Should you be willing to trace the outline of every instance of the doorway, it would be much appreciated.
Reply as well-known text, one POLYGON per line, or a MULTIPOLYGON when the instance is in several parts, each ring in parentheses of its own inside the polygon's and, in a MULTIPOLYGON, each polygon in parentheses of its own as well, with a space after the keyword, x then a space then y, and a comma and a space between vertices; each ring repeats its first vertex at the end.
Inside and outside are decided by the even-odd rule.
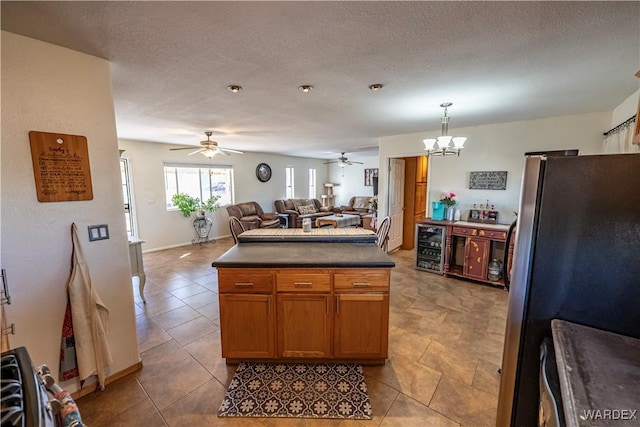
POLYGON ((129 165, 128 159, 124 158, 120 158, 120 167, 122 186, 125 218, 126 222, 127 234, 130 236, 135 236, 136 234, 135 219, 134 208, 131 195, 131 187, 129 165))
POLYGON ((389 184, 388 188, 389 206, 388 210, 391 222, 389 233, 388 246, 388 251, 390 252, 400 247, 403 241, 404 203, 405 167, 405 159, 389 158, 389 184))

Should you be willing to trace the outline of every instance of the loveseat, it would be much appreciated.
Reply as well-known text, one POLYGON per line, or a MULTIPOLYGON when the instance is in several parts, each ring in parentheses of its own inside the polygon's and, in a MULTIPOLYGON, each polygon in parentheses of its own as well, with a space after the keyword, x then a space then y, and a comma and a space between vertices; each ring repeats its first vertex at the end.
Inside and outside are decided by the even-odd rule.
POLYGON ((280 222, 276 213, 265 213, 261 207, 257 202, 252 201, 225 206, 230 217, 232 216, 238 218, 246 230, 261 228, 280 228, 280 222))
POLYGON ((287 199, 283 200, 278 200, 274 201, 275 208, 278 214, 288 214, 288 223, 290 228, 302 228, 302 223, 303 219, 307 218, 311 219, 312 227, 316 227, 316 219, 326 216, 334 214, 334 208, 330 206, 328 207, 323 207, 320 201, 316 199, 287 199))
POLYGON ((369 202, 373 196, 355 196, 350 199, 348 204, 340 207, 341 211, 345 214, 358 215, 361 217, 368 215, 370 212, 370 207, 369 202))

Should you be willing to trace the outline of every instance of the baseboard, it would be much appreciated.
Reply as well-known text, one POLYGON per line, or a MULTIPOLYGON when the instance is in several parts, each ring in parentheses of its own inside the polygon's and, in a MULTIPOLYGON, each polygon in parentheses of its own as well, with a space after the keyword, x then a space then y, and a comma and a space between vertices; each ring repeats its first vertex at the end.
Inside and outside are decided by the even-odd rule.
MULTIPOLYGON (((142 253, 145 254, 164 250, 169 249, 177 248, 178 247, 191 246, 194 244, 191 242, 184 242, 186 243, 181 243, 177 244, 154 248, 151 248, 143 250, 142 253)), ((211 242, 213 242, 217 240, 229 237, 231 237, 231 233, 226 235, 218 236, 211 237, 211 242)))
MULTIPOLYGON (((141 361, 123 370, 116 373, 105 378, 105 386, 116 381, 125 377, 141 369, 142 369, 143 365, 141 361)), ((71 394, 73 399, 76 400, 89 394, 95 391, 98 387, 97 382, 95 382, 71 394)))

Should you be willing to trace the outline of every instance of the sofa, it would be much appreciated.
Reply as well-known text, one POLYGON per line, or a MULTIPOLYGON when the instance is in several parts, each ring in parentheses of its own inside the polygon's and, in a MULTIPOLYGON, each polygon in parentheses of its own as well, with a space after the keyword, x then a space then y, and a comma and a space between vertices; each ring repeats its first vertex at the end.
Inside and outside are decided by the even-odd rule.
POLYGON ((288 214, 288 220, 289 228, 302 228, 302 223, 303 219, 307 218, 311 219, 312 227, 316 227, 316 219, 325 216, 331 215, 335 212, 339 212, 339 210, 334 210, 333 206, 323 207, 319 199, 287 199, 283 200, 278 200, 274 201, 275 210, 276 210, 278 214, 288 214))
POLYGON ((349 200, 348 204, 340 207, 340 209, 344 214, 359 215, 361 218, 371 213, 370 208, 369 202, 373 196, 354 196, 349 200))
POLYGON ((246 230, 262 228, 280 228, 280 220, 275 212, 265 213, 261 207, 257 202, 251 201, 225 206, 230 217, 236 217, 241 223, 246 230))

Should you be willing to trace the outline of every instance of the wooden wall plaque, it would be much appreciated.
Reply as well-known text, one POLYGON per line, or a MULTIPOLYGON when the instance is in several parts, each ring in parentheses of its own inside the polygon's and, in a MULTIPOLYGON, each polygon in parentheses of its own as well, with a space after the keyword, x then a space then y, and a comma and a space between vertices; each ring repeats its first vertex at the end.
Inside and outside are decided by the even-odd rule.
POLYGON ((53 202, 93 200, 92 185, 88 153, 87 140, 84 136, 31 131, 29 135, 33 167, 38 202, 53 202))

